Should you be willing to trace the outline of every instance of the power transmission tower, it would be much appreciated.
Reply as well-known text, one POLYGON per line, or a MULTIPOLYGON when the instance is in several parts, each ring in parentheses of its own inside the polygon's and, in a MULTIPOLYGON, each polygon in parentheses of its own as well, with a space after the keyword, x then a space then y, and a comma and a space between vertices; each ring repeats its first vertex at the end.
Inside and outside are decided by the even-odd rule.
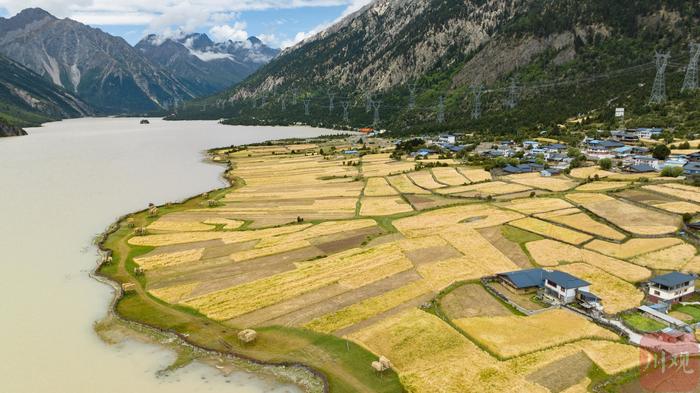
POLYGON ((483 93, 483 85, 479 84, 481 85, 476 86, 472 86, 472 90, 474 98, 471 117, 472 119, 476 120, 480 118, 482 109, 481 106, 481 97, 483 93))
POLYGON ((373 104, 371 103, 373 102, 372 95, 370 92, 366 92, 368 93, 365 93, 365 100, 366 112, 368 112, 369 113, 372 108, 373 104))
POLYGON ((253 97, 253 103, 252 107, 253 109, 257 109, 257 97, 253 97))
POLYGON ((444 96, 440 96, 439 99, 438 107, 437 120, 438 124, 443 124, 445 120, 445 111, 444 96))
POLYGON ((666 70, 670 57, 669 53, 662 54, 657 52, 655 55, 656 69, 657 70, 651 97, 649 103, 652 104, 660 104, 666 102, 667 98, 666 93, 666 70))
POLYGON ((281 107, 282 111, 286 111, 286 94, 282 94, 280 97, 281 103, 281 107))
POLYGON ((333 93, 329 91, 327 94, 329 99, 329 104, 328 109, 329 107, 329 112, 333 112, 334 108, 334 103, 335 93, 333 93))
POLYGON ((266 105, 266 96, 264 95, 262 95, 260 99, 261 100, 260 105, 261 108, 264 108, 266 105))
POLYGON ((340 102, 343 109, 343 120, 346 124, 349 123, 349 111, 350 101, 348 100, 344 100, 340 102))
POLYGON ((381 106, 382 102, 380 101, 373 101, 375 100, 371 101, 371 104, 374 110, 374 115, 373 124, 375 128, 379 125, 380 121, 380 114, 379 110, 381 106))
POLYGON ((700 44, 696 43, 692 43, 689 45, 690 49, 690 61, 686 71, 684 82, 682 87, 681 92, 690 91, 695 91, 698 87, 698 63, 700 59, 700 44))
POLYGON ((414 110, 416 107, 416 95, 417 83, 413 82, 408 86, 410 94, 409 99, 409 104, 408 106, 409 110, 414 110))
POLYGON ((298 102, 297 103, 299 90, 298 88, 293 88, 292 91, 292 105, 296 106, 298 102))
POLYGON ((309 98, 304 98, 303 102, 305 110, 305 115, 308 116, 310 115, 310 107, 311 99, 309 98))
POLYGON ((509 109, 513 109, 517 106, 518 102, 519 87, 515 78, 511 80, 509 88, 508 97, 504 103, 505 107, 509 109))

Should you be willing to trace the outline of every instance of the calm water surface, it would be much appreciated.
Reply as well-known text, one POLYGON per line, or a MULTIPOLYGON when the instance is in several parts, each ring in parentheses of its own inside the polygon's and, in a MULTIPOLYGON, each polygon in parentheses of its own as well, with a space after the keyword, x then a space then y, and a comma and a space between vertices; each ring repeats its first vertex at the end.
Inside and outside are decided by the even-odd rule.
POLYGON ((317 136, 324 131, 308 128, 231 127, 209 122, 166 122, 151 118, 151 125, 139 125, 139 119, 80 119, 47 124, 43 128, 29 129, 28 137, 0 138, 0 316, 0 392, 57 393, 133 392, 156 393, 237 392, 296 392, 297 388, 271 383, 244 372, 223 378, 214 368, 195 364, 164 378, 154 375, 175 358, 172 353, 159 347, 130 342, 112 346, 105 345, 92 330, 93 322, 103 317, 112 296, 110 288, 91 279, 87 274, 95 267, 96 253, 91 240, 119 216, 143 208, 150 202, 158 204, 182 199, 225 185, 220 176, 224 168, 202 162, 202 151, 210 147, 257 142, 276 138, 317 136))

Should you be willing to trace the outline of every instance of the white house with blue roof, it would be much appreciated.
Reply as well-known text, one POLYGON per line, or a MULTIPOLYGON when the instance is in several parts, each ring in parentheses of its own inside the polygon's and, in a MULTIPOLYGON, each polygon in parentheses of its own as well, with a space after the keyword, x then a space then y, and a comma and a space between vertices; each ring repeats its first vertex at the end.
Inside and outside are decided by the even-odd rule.
POLYGON ((562 304, 569 304, 578 302, 585 306, 598 309, 603 309, 600 305, 601 299, 589 291, 591 284, 568 273, 555 270, 550 271, 539 268, 523 270, 498 274, 497 279, 513 292, 520 293, 531 293, 541 291, 543 297, 562 304))
POLYGON ((695 284, 696 276, 679 272, 673 272, 654 277, 648 282, 647 300, 652 303, 666 303, 671 304, 686 300, 695 293, 695 284))

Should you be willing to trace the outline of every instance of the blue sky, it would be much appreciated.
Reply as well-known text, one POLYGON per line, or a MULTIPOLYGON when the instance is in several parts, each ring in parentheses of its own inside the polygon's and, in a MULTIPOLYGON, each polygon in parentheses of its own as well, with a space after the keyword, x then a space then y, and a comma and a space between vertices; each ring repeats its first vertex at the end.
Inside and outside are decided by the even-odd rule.
POLYGON ((147 34, 175 35, 181 32, 200 32, 209 34, 215 41, 232 40, 241 40, 254 35, 273 47, 287 47, 325 28, 349 13, 367 4, 370 0, 146 0, 0 0, 0 16, 10 17, 26 7, 40 7, 59 17, 68 17, 101 29, 111 34, 121 36, 133 45, 147 34))

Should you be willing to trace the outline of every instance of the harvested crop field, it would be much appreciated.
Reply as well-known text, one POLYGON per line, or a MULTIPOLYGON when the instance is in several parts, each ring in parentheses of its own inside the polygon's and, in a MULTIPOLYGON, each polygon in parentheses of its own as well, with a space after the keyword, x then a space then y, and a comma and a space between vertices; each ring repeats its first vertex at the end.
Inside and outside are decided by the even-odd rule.
POLYGON ((631 203, 613 198, 602 194, 592 194, 578 193, 566 195, 568 199, 580 204, 588 210, 608 221, 629 232, 641 235, 661 235, 675 232, 679 227, 681 223, 679 218, 640 207, 631 203))
POLYGON ((433 176, 437 179, 438 182, 449 186, 454 186, 465 185, 471 182, 466 178, 453 167, 438 167, 432 169, 433 176))
POLYGON ((581 244, 592 239, 592 237, 586 234, 555 225, 535 218, 528 217, 523 219, 510 222, 509 225, 550 238, 576 245, 581 244))
POLYGON ((396 220, 392 223, 402 234, 411 237, 430 235, 437 231, 457 225, 461 227, 477 228, 483 228, 500 225, 507 222, 522 218, 521 214, 515 212, 498 209, 488 205, 482 204, 471 204, 444 208, 430 211, 409 217, 396 220))
POLYGON ((431 190, 446 187, 446 186, 435 181, 431 172, 427 170, 411 173, 408 175, 415 184, 422 188, 431 190))
POLYGON ((464 200, 453 198, 443 197, 438 195, 410 194, 402 194, 405 198, 415 209, 420 211, 430 209, 441 207, 463 204, 464 200))
POLYGON ((412 207, 400 197, 365 197, 361 199, 361 203, 360 216, 386 216, 413 211, 412 207))
POLYGON ((631 239, 624 243, 620 244, 599 240, 595 240, 587 244, 585 248, 613 257, 623 259, 628 259, 636 256, 671 247, 683 243, 682 239, 674 238, 655 238, 651 239, 631 239))
POLYGON ((693 245, 687 244, 681 244, 675 246, 635 257, 632 261, 633 263, 651 268, 657 270, 679 270, 695 257, 697 250, 693 245))
POLYGON ((520 244, 507 238, 503 234, 503 227, 499 226, 480 229, 477 231, 495 247, 521 268, 528 268, 532 267, 530 260, 521 247, 520 244))
POLYGON ((513 314, 479 284, 467 284, 458 287, 443 297, 440 301, 440 306, 449 318, 453 320, 461 318, 496 316, 509 316, 513 314))
POLYGON ((680 201, 681 202, 670 202, 658 204, 654 205, 654 207, 668 211, 672 213, 681 214, 695 214, 700 212, 700 205, 692 203, 680 201))
POLYGON ((652 274, 648 269, 617 259, 591 251, 574 247, 570 245, 552 240, 546 239, 538 241, 527 243, 526 247, 536 263, 542 266, 556 266, 563 263, 584 262, 601 269, 629 282, 639 282, 649 278, 652 274))
POLYGON ((490 172, 483 169, 475 169, 461 168, 457 168, 458 171, 472 183, 478 183, 482 182, 491 181, 492 177, 490 172))
POLYGON ((397 189, 400 193, 409 194, 430 194, 430 191, 426 190, 415 185, 406 174, 401 175, 391 176, 387 178, 390 184, 397 189))
POLYGON ((675 197, 677 198, 700 203, 700 188, 687 185, 670 183, 668 184, 643 186, 644 189, 675 197))
POLYGON ((590 265, 582 263, 575 263, 566 265, 559 266, 558 269, 591 283, 591 291, 600 297, 606 313, 613 314, 639 306, 644 296, 635 286, 616 277, 600 269, 590 265))
POLYGON ((509 181, 529 187, 542 189, 557 192, 566 191, 576 187, 579 183, 563 177, 544 177, 537 173, 527 174, 511 175, 506 177, 509 181))
POLYGON ((550 215, 546 219, 592 235, 619 241, 626 239, 626 235, 614 229, 607 225, 593 219, 585 213, 579 213, 574 214, 550 215))
POLYGON ((605 191, 616 190, 624 188, 630 185, 630 182, 616 181, 597 181, 585 184, 584 184, 576 188, 576 191, 589 192, 605 191))
POLYGON ((614 173, 600 169, 600 167, 596 166, 589 167, 585 167, 577 168, 572 169, 570 175, 575 178, 581 179, 594 178, 597 174, 599 178, 605 178, 615 174, 614 173))
POLYGON ((566 209, 574 207, 570 203, 558 198, 528 198, 524 199, 517 199, 504 203, 498 204, 498 206, 509 209, 514 210, 527 215, 548 212, 556 210, 566 209))
POLYGON ((384 178, 374 177, 368 179, 364 190, 364 196, 369 197, 391 196, 398 195, 398 192, 392 187, 389 184, 384 178))
POLYGON ((472 197, 494 195, 503 195, 517 193, 531 190, 531 188, 526 186, 498 181, 490 181, 464 186, 452 187, 445 189, 436 190, 437 193, 455 195, 465 197, 472 197))
POLYGON ((208 225, 201 222, 191 221, 173 221, 160 219, 148 225, 147 229, 152 231, 175 232, 187 232, 206 231, 210 231, 215 228, 211 225, 208 225))
POLYGON ((565 343, 586 338, 617 339, 617 335, 589 321, 583 317, 570 311, 559 309, 554 309, 530 316, 477 317, 454 320, 455 324, 465 331, 469 337, 473 337, 477 342, 500 357, 509 358, 522 355, 565 343))
POLYGON ((350 335, 350 339, 359 343, 376 354, 383 354, 392 362, 407 390, 415 392, 435 392, 438 386, 441 393, 461 393, 469 391, 488 393, 504 392, 543 393, 547 390, 512 373, 505 364, 496 360, 437 317, 416 309, 412 309, 397 315, 350 335))

